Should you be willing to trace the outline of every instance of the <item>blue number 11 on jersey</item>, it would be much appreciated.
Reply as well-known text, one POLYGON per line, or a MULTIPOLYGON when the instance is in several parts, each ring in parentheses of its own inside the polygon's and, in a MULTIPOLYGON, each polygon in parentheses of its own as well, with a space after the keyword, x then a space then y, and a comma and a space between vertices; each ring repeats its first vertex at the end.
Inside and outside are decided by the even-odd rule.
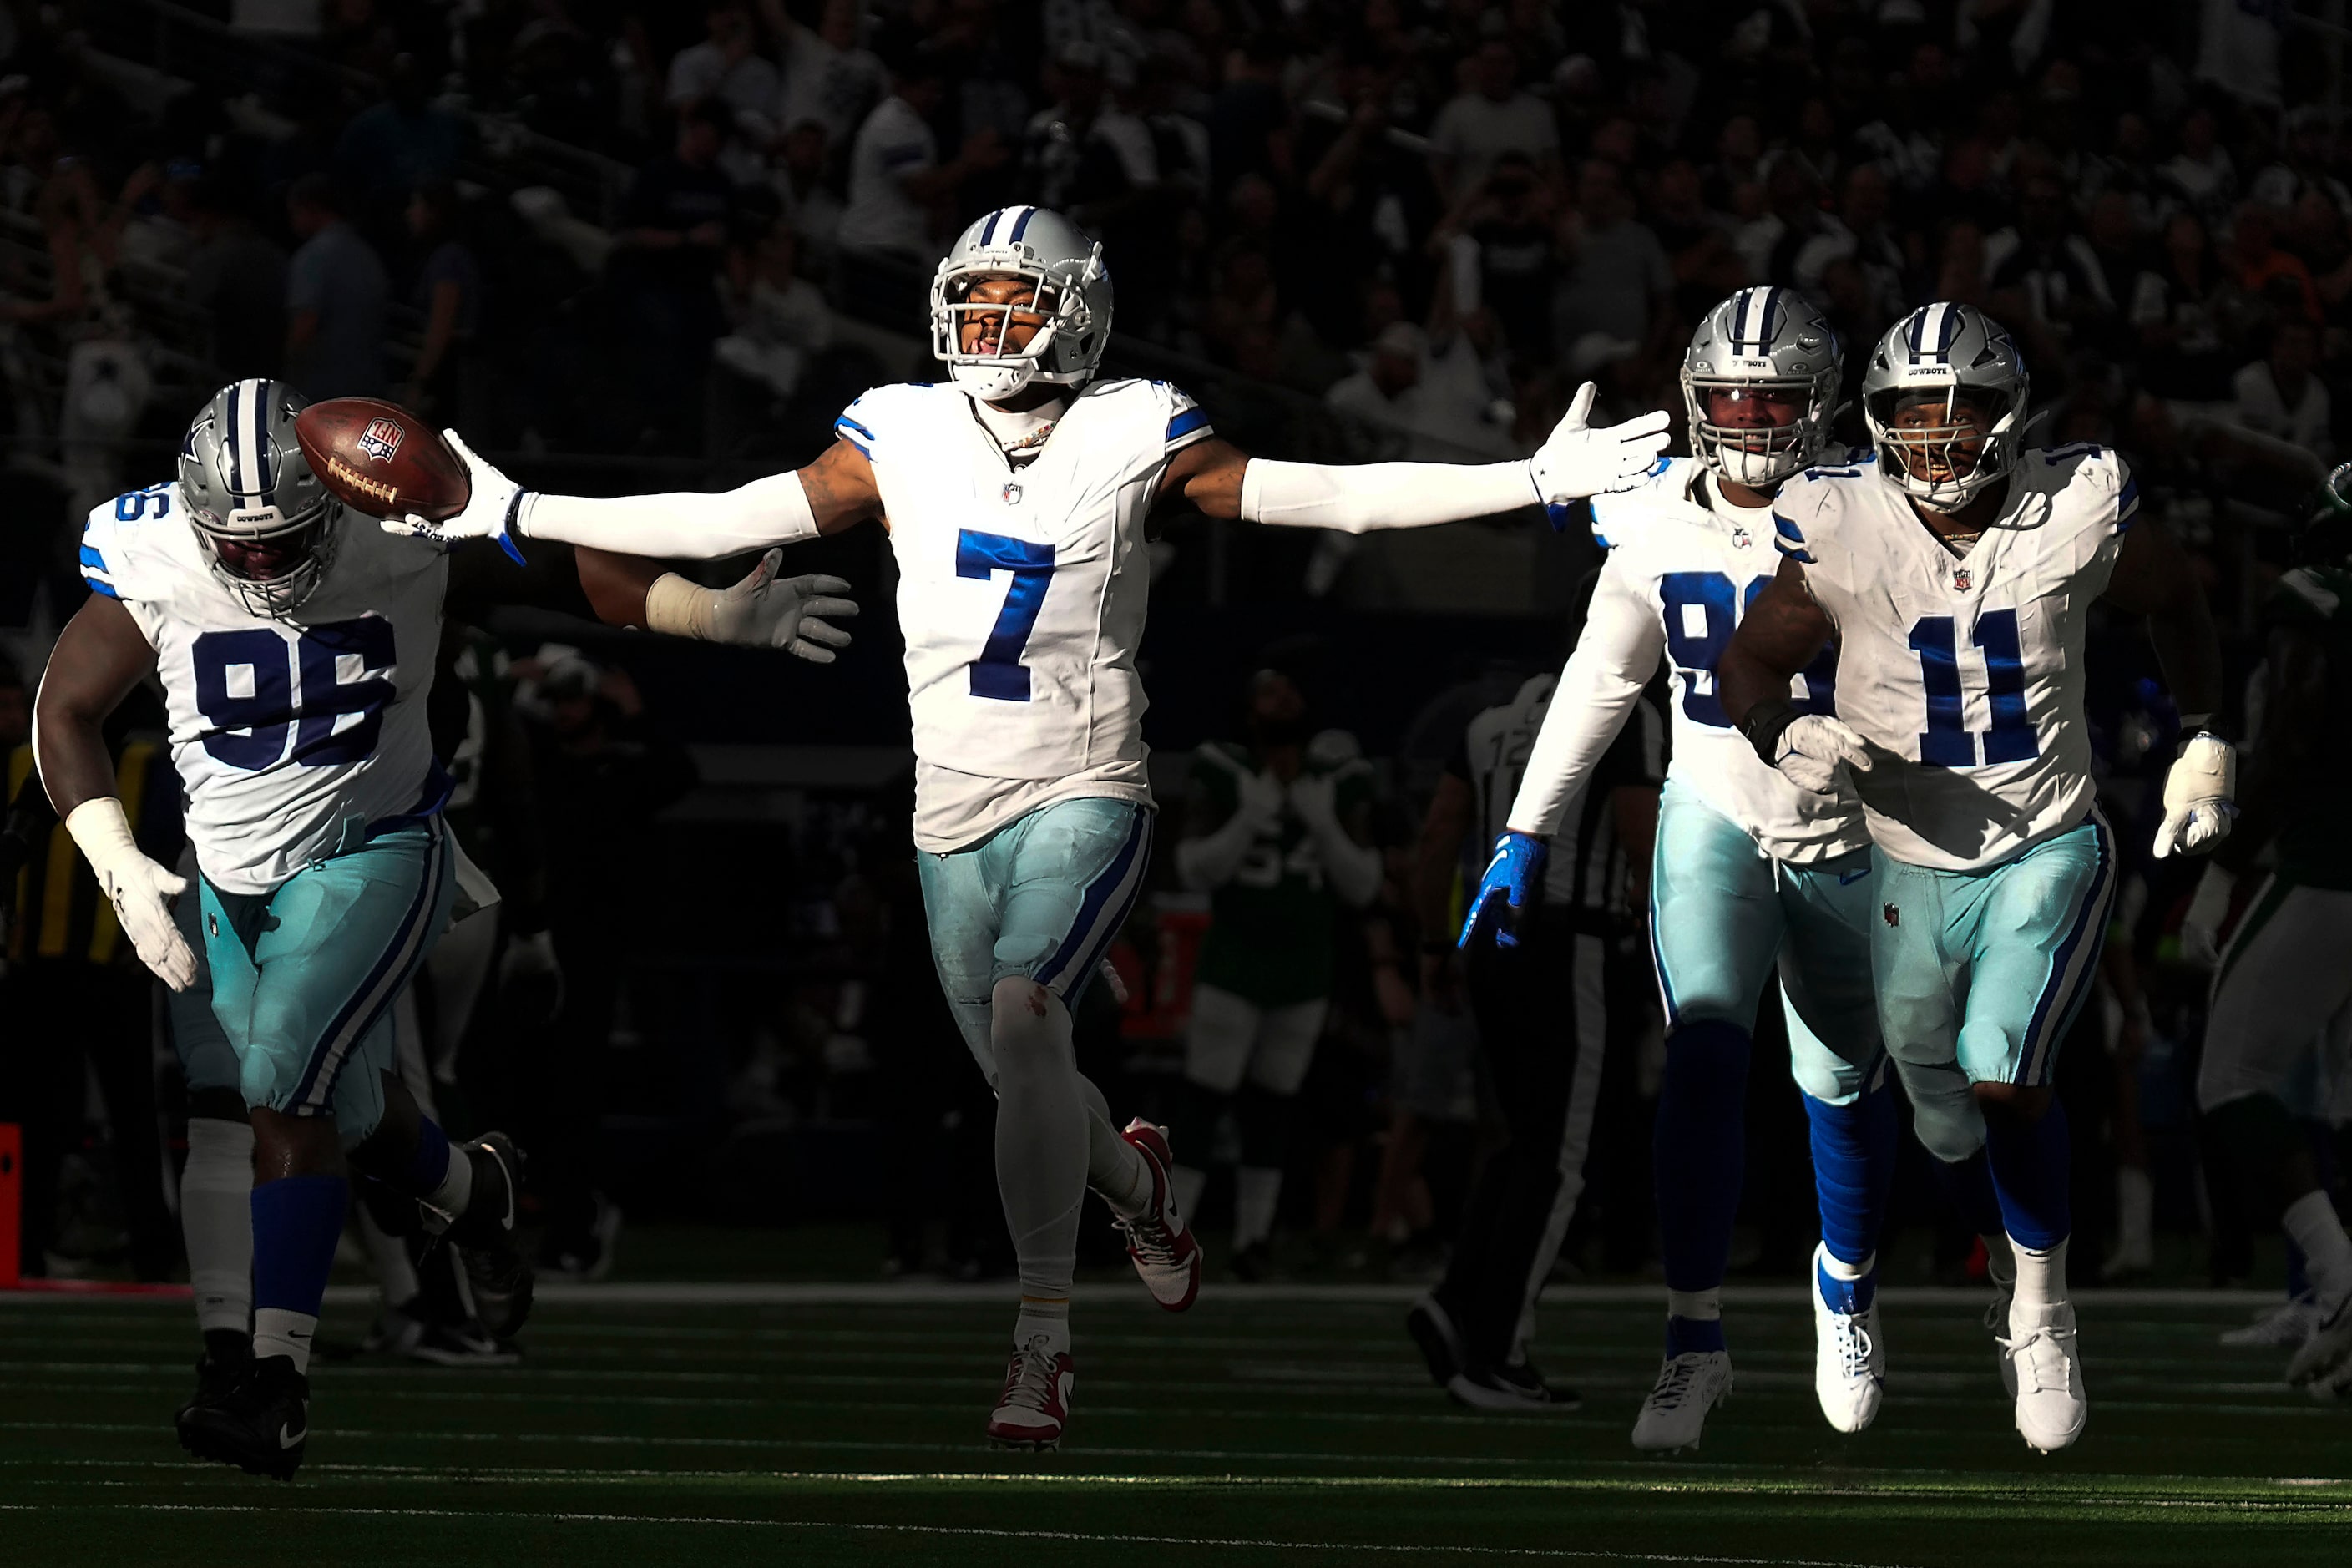
POLYGON ((1919 656, 1926 699, 1927 729, 1918 735, 1920 763, 1932 767, 1971 768, 1981 764, 1986 765, 2029 761, 2039 755, 2037 736, 2028 718, 2018 611, 2007 609, 1982 612, 1975 622, 1970 639, 1984 657, 1990 725, 1981 737, 1964 727, 1962 689, 1954 616, 1922 617, 1911 628, 1908 644, 1919 656))

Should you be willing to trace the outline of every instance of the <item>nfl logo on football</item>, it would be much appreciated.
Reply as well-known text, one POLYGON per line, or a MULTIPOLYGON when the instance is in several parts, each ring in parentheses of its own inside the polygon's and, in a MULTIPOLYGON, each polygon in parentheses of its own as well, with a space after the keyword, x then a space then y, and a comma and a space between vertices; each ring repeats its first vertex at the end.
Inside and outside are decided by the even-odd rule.
POLYGON ((402 441, 402 432, 398 423, 389 418, 377 418, 371 421, 356 443, 362 453, 379 463, 389 462, 396 453, 402 441))

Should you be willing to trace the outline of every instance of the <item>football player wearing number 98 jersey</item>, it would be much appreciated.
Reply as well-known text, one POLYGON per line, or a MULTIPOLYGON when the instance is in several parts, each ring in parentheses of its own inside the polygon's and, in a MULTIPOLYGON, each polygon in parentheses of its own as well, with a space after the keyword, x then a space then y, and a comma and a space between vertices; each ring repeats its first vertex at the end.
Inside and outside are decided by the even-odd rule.
MULTIPOLYGON (((1445 523, 1578 498, 1630 481, 1664 444, 1663 413, 1601 431, 1586 428, 1589 385, 1534 459, 1482 466, 1406 463, 1341 467, 1254 460, 1214 436, 1205 412, 1166 383, 1097 377, 1112 322, 1112 285, 1100 247, 1057 213, 1022 205, 972 222, 941 259, 931 287, 932 342, 951 380, 869 390, 837 419, 835 443, 809 465, 729 492, 593 500, 528 493, 477 462, 471 505, 436 531, 711 557, 882 521, 896 557, 918 772, 915 829, 934 957, 969 1045, 999 1098, 995 1160, 1023 1289, 1006 1382, 987 1431, 999 1443, 1042 1447, 1060 1441, 1073 1380, 1067 1310, 1080 1202, 1090 1184, 1119 1216, 1139 1271, 1163 1307, 1187 1308, 1198 1287, 1201 1256, 1171 1196, 1164 1132, 1139 1121, 1121 1131, 1073 1061, 1069 1013, 1140 887, 1152 836, 1138 664, 1149 586, 1146 521, 1160 507, 1184 503, 1213 517, 1354 531, 1445 523)), ((656 595, 642 606, 646 626, 668 626, 675 612, 656 595)))
MULTIPOLYGON (((252 1354, 228 1355, 244 1313, 211 1321, 199 1394, 178 1416, 182 1442, 201 1457, 287 1478, 306 1451, 309 1348, 356 1168, 422 1203, 466 1258, 485 1325, 509 1334, 529 1306, 529 1269, 514 1240, 520 1159, 499 1133, 457 1149, 388 1073, 394 1057, 391 1007, 450 916, 463 867, 438 816, 449 787, 434 756, 425 708, 453 567, 444 547, 352 522, 304 459, 293 426, 307 400, 282 382, 248 379, 217 392, 187 429, 174 481, 121 496, 92 511, 79 556, 93 595, 69 621, 52 654, 37 702, 35 751, 44 787, 90 864, 142 960, 177 993, 200 981, 172 902, 197 899, 212 1008, 229 1049, 192 1056, 189 1204, 223 1206, 189 1224, 193 1273, 205 1279, 243 1253, 237 1188, 250 1188, 252 1354), (160 675, 200 883, 196 889, 140 851, 129 828, 100 725, 133 685, 160 675)), ((804 585, 773 584, 770 560, 728 598, 729 626, 745 640, 791 642, 804 585)), ((642 598, 656 572, 650 563, 588 562, 585 580, 555 602, 584 613, 580 587, 614 605, 642 598)), ((482 597, 555 586, 546 567, 523 577, 486 554, 459 568, 482 597)), ((467 879, 476 902, 494 902, 496 890, 467 879)))
MULTIPOLYGON (((1868 836, 1853 792, 1803 790, 1759 760, 1722 711, 1716 666, 1737 624, 1774 572, 1772 498, 1794 474, 1822 458, 1840 384, 1841 357, 1834 331, 1815 306, 1786 288, 1743 289, 1708 312, 1687 348, 1682 374, 1696 458, 1667 460, 1639 487, 1593 500, 1594 533, 1609 550, 1587 621, 1545 721, 1464 940, 1507 942, 1528 862, 1578 796, 1663 659, 1672 672, 1673 745, 1655 840, 1650 934, 1667 1033, 1654 1146, 1658 1215, 1667 1291, 1664 1357, 1632 1435, 1644 1450, 1696 1447, 1707 1415, 1733 1382, 1719 1305, 1743 1175, 1746 1083, 1758 1005, 1777 974, 1794 1075, 1809 1116, 1823 1239, 1807 1268, 1815 1305, 1817 1401, 1834 1428, 1853 1433, 1869 1426, 1879 1408, 1886 1360, 1874 1302, 1875 1258, 1895 1153, 1897 1124, 1871 987, 1868 836)), ((1818 714, 1838 710, 1836 651, 1824 649, 1783 692, 1818 714)))
POLYGON ((2064 1270, 2070 1220, 2066 1122, 2051 1088, 2057 1047, 2090 990, 2118 876, 2111 834, 2095 807, 2083 666, 2089 606, 2097 598, 2147 618, 2189 735, 2167 781, 2156 854, 2207 848, 2229 829, 2232 752, 2210 726, 2221 695, 2220 651, 2200 586, 2178 544, 2140 513, 2137 488, 2120 457, 2098 445, 2026 449, 2029 379, 2011 335, 1972 306, 1939 302, 1913 312, 1874 347, 1862 384, 1864 416, 1877 445, 1874 462, 1811 469, 1780 489, 1773 510, 1780 567, 1731 641, 1719 666, 1724 710, 1765 761, 1811 791, 1855 788, 1874 847, 1873 963, 1882 1030, 1931 1154, 1954 1168, 2004 1283, 2015 1268, 1999 1361, 2021 1436, 2044 1453, 2071 1445, 2088 1411, 2064 1270), (1801 710, 1787 683, 1833 642, 1839 651, 1836 717, 1801 710))

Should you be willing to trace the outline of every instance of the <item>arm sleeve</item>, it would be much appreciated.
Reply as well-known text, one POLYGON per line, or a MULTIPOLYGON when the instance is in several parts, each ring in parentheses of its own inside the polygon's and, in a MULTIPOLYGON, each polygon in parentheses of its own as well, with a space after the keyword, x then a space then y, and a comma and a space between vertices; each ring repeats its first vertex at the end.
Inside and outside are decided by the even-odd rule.
POLYGON ((787 471, 720 493, 684 492, 606 499, 531 494, 517 518, 517 531, 525 538, 551 540, 622 553, 663 558, 708 560, 817 537, 816 522, 797 471, 787 471))
POLYGON ((1244 520, 1275 525, 1317 527, 1353 533, 1392 528, 1419 527, 1496 515, 1541 503, 1527 460, 1483 465, 1402 462, 1342 466, 1295 463, 1252 458, 1244 471, 1240 515, 1244 520))
POLYGON ((1548 839, 1561 828, 1569 802, 1587 782, 1622 729, 1657 664, 1664 636, 1657 620, 1617 565, 1622 557, 1613 554, 1601 573, 1585 626, 1548 710, 1506 825, 1509 829, 1548 839))

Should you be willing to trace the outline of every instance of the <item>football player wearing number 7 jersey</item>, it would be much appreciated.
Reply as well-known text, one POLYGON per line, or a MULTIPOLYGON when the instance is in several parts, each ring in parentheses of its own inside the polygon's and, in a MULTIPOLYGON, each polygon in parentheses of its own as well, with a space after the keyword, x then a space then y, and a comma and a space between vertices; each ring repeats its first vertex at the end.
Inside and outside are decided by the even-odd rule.
MULTIPOLYGON (((251 1358, 215 1357, 211 1335, 198 1397, 179 1415, 181 1441, 197 1456, 288 1479, 306 1452, 309 1352, 355 1170, 417 1200, 461 1251, 485 1326, 509 1334, 529 1309, 530 1273, 514 1237, 520 1158, 500 1133, 457 1149, 393 1077, 392 1004, 426 955, 461 889, 484 904, 496 893, 454 854, 438 813, 451 787, 433 754, 425 710, 453 564, 444 548, 350 521, 302 455, 293 426, 307 400, 283 383, 247 379, 220 390, 187 429, 175 481, 114 499, 89 515, 79 558, 93 595, 66 626, 36 700, 35 757, 46 792, 87 858, 142 960, 176 992, 197 983, 197 963, 172 909, 175 899, 197 899, 213 1011, 235 1060, 191 1059, 191 1205, 192 1274, 212 1282, 232 1316, 201 1323, 223 1335, 246 1328, 238 1278, 250 1234, 251 1358), (201 885, 193 889, 133 843, 100 725, 130 689, 160 675, 201 885), (236 1212, 241 1171, 250 1233, 236 1212)), ((772 557, 728 594, 661 586, 653 563, 595 560, 583 552, 579 585, 563 594, 559 557, 522 579, 488 552, 458 567, 459 586, 478 598, 557 589, 559 608, 641 602, 648 587, 702 608, 705 634, 780 647, 795 643, 810 607, 845 608, 808 595, 827 580, 774 583, 772 557)))
MULTIPOLYGON (((1164 1132, 1140 1121, 1120 1130, 1072 1058, 1070 1011, 1142 883, 1154 816, 1139 724, 1145 703, 1136 663, 1149 591, 1146 521, 1157 508, 1185 504, 1219 518, 1357 531, 1461 521, 1591 494, 1637 478, 1664 442, 1665 416, 1654 413, 1607 430, 1585 428, 1590 386, 1534 459, 1482 466, 1406 463, 1341 467, 1254 460, 1213 435, 1206 413, 1166 383, 1097 378, 1111 324, 1113 287, 1099 247, 1057 213, 1024 205, 992 212, 965 229, 938 267, 930 291, 933 345, 951 381, 869 390, 838 418, 835 443, 809 465, 729 492, 596 500, 527 493, 476 460, 472 504, 437 531, 713 557, 882 521, 896 557, 918 772, 915 833, 934 955, 967 1041, 999 1098, 995 1161, 1023 1289, 1006 1382, 987 1431, 1002 1444, 1045 1447, 1060 1441, 1074 1379, 1067 1311, 1080 1201, 1090 1184, 1119 1216, 1139 1271, 1162 1306, 1182 1310, 1197 1292, 1201 1255, 1171 1196, 1164 1132)), ((668 626, 675 612, 656 595, 642 606, 647 626, 668 626)))
MULTIPOLYGON (((1742 612, 1772 576, 1772 495, 1822 454, 1840 383, 1839 344, 1820 310, 1791 289, 1743 289, 1709 311, 1686 351, 1682 375, 1696 458, 1674 458, 1635 489, 1593 500, 1594 532, 1610 550, 1584 628, 1548 713, 1463 939, 1511 944, 1525 889, 1537 882, 1544 842, 1588 781, 1663 658, 1674 682, 1672 759, 1661 802, 1652 883, 1651 942, 1668 1029, 1654 1154, 1667 1297, 1664 1358, 1632 1433, 1636 1447, 1660 1451, 1697 1446, 1707 1414, 1733 1384, 1719 1304, 1743 1177, 1746 1084, 1758 1004, 1777 972, 1794 1075, 1810 1119, 1823 1240, 1808 1266, 1817 1333, 1816 1394, 1826 1418, 1842 1432, 1867 1427, 1879 1409, 1886 1358, 1874 1306, 1875 1258, 1895 1152, 1897 1124, 1870 984, 1868 838, 1853 793, 1802 790, 1755 758, 1719 705, 1717 664, 1742 612)), ((1835 712, 1837 658, 1826 651, 1805 668, 1792 690, 1807 712, 1835 712)))
POLYGON ((2067 1122, 2051 1087, 2058 1047, 2091 989, 2118 877, 2112 835, 2095 807, 2082 664, 2091 602, 2147 616, 2187 734, 2166 782, 2155 854, 2206 850, 2227 833, 2234 812, 2232 749, 2211 726, 2221 694, 2220 651, 2201 588, 2179 545, 2139 512, 2137 489, 2120 457, 2097 445, 2025 448, 2029 378, 2011 335, 1972 306, 1937 302, 1913 312, 1875 345, 1861 387, 1874 462, 1811 470, 1781 488, 1773 509, 1780 567, 1731 640, 1719 665, 1723 710, 1763 758, 1801 788, 1827 793, 1852 780, 1874 846, 1873 963, 1881 1027, 1930 1153, 1969 1173, 1985 1154, 1991 1193, 1976 1188, 1977 1226, 2015 1265, 1999 1360, 2021 1436, 2042 1453, 2074 1443, 2088 1416, 2084 1375, 2064 1273, 2070 1221, 2067 1122), (1839 652, 1836 717, 1807 711, 1790 699, 1789 681, 1833 641, 1839 652))

